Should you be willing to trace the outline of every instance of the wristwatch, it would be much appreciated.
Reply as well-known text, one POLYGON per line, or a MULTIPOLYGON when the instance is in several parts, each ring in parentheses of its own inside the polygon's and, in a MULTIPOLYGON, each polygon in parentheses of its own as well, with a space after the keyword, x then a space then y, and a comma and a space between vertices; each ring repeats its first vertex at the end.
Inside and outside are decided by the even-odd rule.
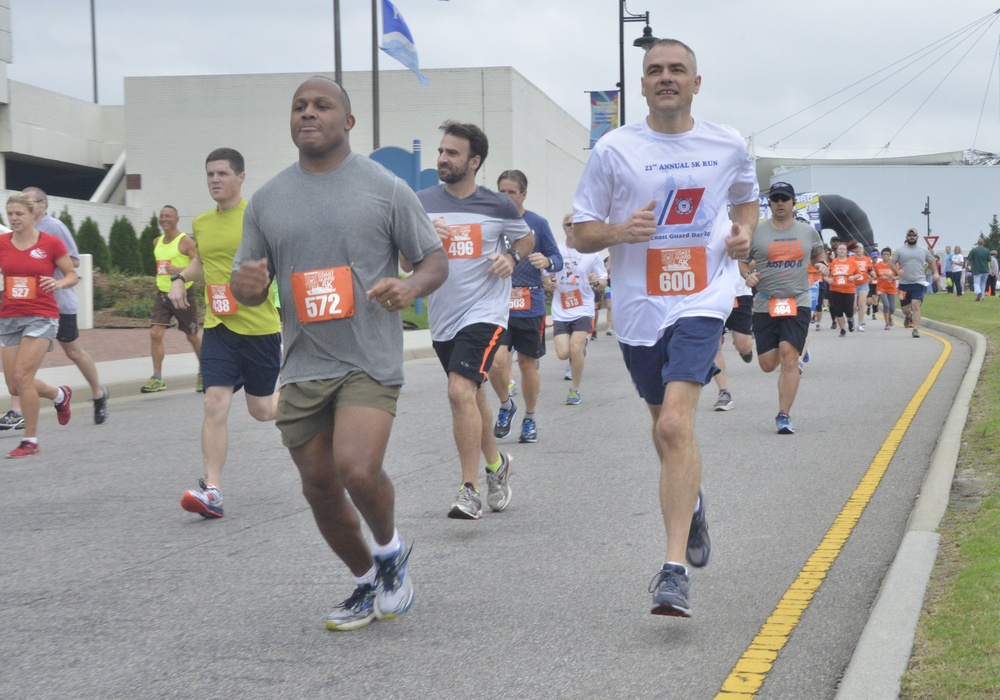
POLYGON ((506 252, 514 259, 515 266, 521 262, 522 258, 516 249, 511 248, 506 252))
POLYGON ((185 285, 187 281, 185 277, 180 273, 175 273, 177 274, 172 275, 170 279, 171 282, 179 280, 185 283, 185 285))

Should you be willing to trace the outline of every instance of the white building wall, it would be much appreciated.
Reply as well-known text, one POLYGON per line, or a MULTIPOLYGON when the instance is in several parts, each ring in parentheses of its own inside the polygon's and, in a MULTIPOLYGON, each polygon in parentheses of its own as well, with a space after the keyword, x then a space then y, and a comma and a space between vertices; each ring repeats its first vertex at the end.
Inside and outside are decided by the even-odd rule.
POLYGON ((965 250, 974 245, 980 233, 988 234, 990 221, 995 214, 1000 215, 1000 166, 822 166, 818 165, 789 170, 771 177, 771 182, 786 181, 792 184, 798 192, 812 192, 841 195, 856 202, 867 214, 873 228, 875 241, 881 246, 895 247, 902 244, 907 228, 916 228, 923 236, 927 234, 927 218, 921 214, 929 195, 931 234, 940 237, 935 250, 942 253, 945 246, 961 245, 965 250))
MULTIPOLYGON (((204 159, 211 150, 224 145, 238 149, 246 159, 247 176, 243 191, 246 197, 298 157, 289 132, 289 110, 294 90, 309 74, 125 78, 125 133, 129 175, 141 175, 142 189, 127 192, 127 203, 147 216, 169 202, 179 209, 182 229, 189 230, 193 217, 212 206, 204 181, 204 159)), ((500 172, 517 167, 529 177, 529 196, 525 205, 554 222, 571 206, 572 196, 587 157, 588 130, 512 68, 425 70, 431 83, 422 87, 408 70, 380 72, 380 145, 411 149, 415 138, 422 142, 422 169, 434 168, 442 121, 449 119, 479 124, 490 138, 490 151, 477 182, 494 189, 500 172)), ((357 122, 351 133, 352 149, 367 156, 373 149, 371 73, 345 72, 344 81, 357 122)))
MULTIPOLYGON (((7 63, 11 63, 13 59, 10 10, 10 0, 0 0, 0 62, 7 63)), ((4 77, 6 77, 5 66, 3 68, 4 77)))
POLYGON ((47 160, 99 169, 113 163, 123 148, 123 108, 119 106, 104 107, 15 81, 8 81, 10 104, 0 109, 0 151, 47 160))

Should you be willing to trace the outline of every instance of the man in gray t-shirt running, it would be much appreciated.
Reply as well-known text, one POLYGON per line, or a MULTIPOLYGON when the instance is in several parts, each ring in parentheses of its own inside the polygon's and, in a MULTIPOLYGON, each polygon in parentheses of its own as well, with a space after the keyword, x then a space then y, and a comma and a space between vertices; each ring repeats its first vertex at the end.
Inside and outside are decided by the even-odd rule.
POLYGON ((789 183, 779 182, 772 185, 768 194, 771 218, 758 224, 752 239, 749 254, 750 264, 740 263, 747 285, 756 289, 753 305, 753 328, 760 368, 769 373, 781 367, 778 383, 779 411, 775 419, 778 434, 794 434, 790 413, 799 385, 799 358, 805 348, 811 317, 811 301, 808 267, 811 262, 822 274, 827 272, 824 247, 820 236, 814 227, 795 218, 795 191, 789 183))
POLYGON ((382 466, 402 379, 402 332, 399 312, 417 298, 436 290, 447 277, 447 261, 440 241, 411 189, 379 165, 351 151, 348 135, 355 122, 348 95, 337 83, 323 76, 302 82, 292 99, 291 136, 299 151, 299 161, 267 182, 246 205, 242 242, 234 258, 230 289, 240 304, 259 305, 266 301, 271 280, 277 278, 282 302, 284 357, 276 423, 301 476, 304 493, 323 537, 355 576, 355 591, 328 616, 325 626, 332 630, 350 630, 407 613, 413 602, 413 585, 408 573, 408 553, 394 525, 394 486, 382 466), (413 268, 413 275, 399 280, 397 262, 401 255, 413 268), (371 546, 361 531, 359 514, 371 530, 371 546))
POLYGON ((932 270, 933 281, 936 285, 940 279, 934 255, 928 250, 917 246, 918 232, 912 228, 907 231, 905 238, 905 245, 897 249, 889 265, 898 276, 900 304, 905 316, 904 327, 912 328, 912 337, 919 338, 920 310, 926 286, 926 271, 928 264, 932 270))

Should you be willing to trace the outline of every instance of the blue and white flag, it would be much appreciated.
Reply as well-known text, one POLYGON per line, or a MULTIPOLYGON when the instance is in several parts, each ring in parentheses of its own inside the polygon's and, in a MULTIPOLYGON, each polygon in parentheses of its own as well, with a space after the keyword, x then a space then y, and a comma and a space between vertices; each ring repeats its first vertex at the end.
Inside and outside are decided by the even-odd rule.
POLYGON ((420 73, 418 55, 409 29, 402 15, 390 0, 382 0, 383 27, 382 44, 380 48, 413 72, 424 86, 430 81, 420 73))

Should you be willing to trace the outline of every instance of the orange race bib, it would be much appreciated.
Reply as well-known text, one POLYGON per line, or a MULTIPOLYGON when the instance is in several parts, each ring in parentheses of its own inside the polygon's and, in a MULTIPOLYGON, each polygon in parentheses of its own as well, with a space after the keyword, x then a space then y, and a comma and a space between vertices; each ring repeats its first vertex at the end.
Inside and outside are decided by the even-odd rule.
POLYGON ((786 298, 782 298, 770 297, 768 307, 769 315, 773 317, 785 317, 797 315, 797 305, 794 297, 786 298))
POLYGON ((354 311, 354 297, 351 267, 343 266, 310 271, 292 273, 292 288, 298 317, 301 323, 307 323, 347 318, 353 317, 354 311))
POLYGON ((237 302, 232 294, 228 284, 207 284, 208 294, 209 306, 213 314, 220 316, 237 314, 238 309, 237 302))
POLYGON ((29 300, 37 298, 37 281, 35 277, 8 277, 6 281, 7 295, 9 299, 29 300))
POLYGON ((531 309, 531 296, 530 289, 523 287, 512 287, 509 305, 509 310, 526 311, 531 309))
POLYGON ((165 260, 156 260, 156 275, 165 275, 169 274, 170 259, 165 260))
POLYGON ((647 283, 647 295, 658 296, 689 295, 703 291, 707 286, 707 263, 705 246, 697 247, 667 248, 648 249, 647 254, 646 279, 647 283))
POLYGON ((560 292, 560 298, 563 308, 567 310, 579 307, 583 304, 581 291, 578 289, 574 289, 569 291, 560 292))
POLYGON ((481 225, 477 223, 471 224, 453 224, 448 226, 449 238, 446 248, 448 259, 472 259, 480 257, 482 253, 482 232, 481 225))

